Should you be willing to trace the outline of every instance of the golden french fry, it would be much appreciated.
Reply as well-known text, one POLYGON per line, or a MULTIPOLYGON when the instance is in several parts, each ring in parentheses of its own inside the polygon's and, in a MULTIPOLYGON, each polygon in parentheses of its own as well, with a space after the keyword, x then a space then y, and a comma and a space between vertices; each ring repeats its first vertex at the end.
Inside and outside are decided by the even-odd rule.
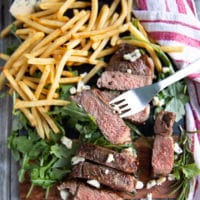
MULTIPOLYGON (((10 58, 6 63, 4 67, 5 69, 9 69, 13 64, 29 46, 35 42, 43 37, 44 37, 44 33, 40 32, 37 33, 33 35, 29 36, 29 38, 22 43, 18 48, 10 57, 10 58)), ((0 88, 1 90, 5 77, 3 73, 1 73, 0 76, 0 88)))
POLYGON ((123 24, 125 25, 121 26, 117 29, 115 29, 111 31, 104 34, 93 36, 92 35, 91 40, 95 41, 102 40, 106 38, 112 37, 114 35, 127 31, 128 27, 128 24, 123 24))
POLYGON ((51 69, 49 65, 47 64, 45 67, 39 82, 37 89, 35 91, 35 95, 36 99, 39 99, 41 93, 45 85, 46 83, 47 85, 47 80, 50 72, 50 68, 51 69))
POLYGON ((13 77, 9 72, 9 70, 5 69, 4 68, 3 72, 9 82, 14 90, 25 100, 28 100, 28 97, 26 95, 21 89, 16 81, 13 77))
MULTIPOLYGON (((54 133, 58 133, 59 131, 59 130, 56 124, 55 123, 47 113, 46 113, 44 108, 42 107, 37 107, 37 109, 38 109, 40 113, 44 118, 47 122, 54 132, 54 133)), ((18 83, 21 88, 25 93, 31 101, 37 100, 35 96, 25 83, 23 81, 19 81, 19 83, 18 83)))
POLYGON ((70 6, 75 0, 69 0, 67 1, 60 7, 58 11, 57 16, 58 19, 62 19, 62 18, 64 14, 68 9, 70 6))
POLYGON ((29 122, 30 122, 31 126, 36 127, 37 126, 37 122, 36 119, 30 111, 30 110, 26 108, 22 108, 19 110, 21 110, 24 115, 25 115, 29 122))
POLYGON ((7 61, 10 57, 9 55, 2 53, 0 53, 0 59, 7 61))
POLYGON ((103 39, 98 47, 93 53, 90 57, 89 59, 90 63, 95 63, 96 58, 99 53, 103 50, 109 41, 109 38, 104 38, 106 39, 103 39))
POLYGON ((46 33, 50 33, 54 31, 54 29, 49 28, 42 25, 24 16, 20 16, 20 15, 16 17, 18 20, 23 22, 29 26, 36 29, 36 30, 46 33))
POLYGON ((67 50, 62 58, 59 63, 58 63, 56 68, 57 68, 55 76, 55 79, 49 90, 49 92, 47 96, 48 101, 50 98, 51 100, 56 90, 59 86, 59 83, 62 72, 64 68, 65 64, 71 55, 72 52, 69 50, 67 50))
POLYGON ((41 55, 44 57, 48 57, 51 53, 51 52, 57 48, 62 45, 71 38, 71 35, 79 30, 80 27, 84 24, 85 24, 88 19, 90 14, 88 13, 78 21, 77 22, 72 28, 72 29, 63 36, 54 41, 55 42, 51 45, 50 46, 47 51, 43 54, 41 55))
POLYGON ((62 84, 75 83, 79 82, 82 78, 81 76, 76 76, 78 77, 70 77, 64 78, 60 78, 59 83, 62 84))
POLYGON ((91 6, 91 16, 89 20, 88 27, 87 25, 86 31, 88 31, 92 30, 95 24, 98 12, 98 0, 91 0, 92 5, 91 6))
POLYGON ((9 25, 0 32, 0 37, 3 38, 7 36, 10 32, 10 31, 14 25, 17 26, 21 25, 23 23, 21 21, 17 20, 14 21, 14 22, 9 25))
POLYGON ((58 106, 64 106, 70 103, 69 101, 61 100, 39 100, 31 101, 17 100, 15 103, 14 108, 16 109, 27 108, 36 107, 51 106, 51 105, 58 106))
POLYGON ((28 64, 43 65, 49 65, 57 63, 55 62, 57 61, 53 58, 38 58, 30 57, 28 59, 28 55, 27 53, 25 56, 26 58, 27 56, 28 60, 28 64))
POLYGON ((36 129, 38 133, 41 138, 45 138, 45 134, 42 123, 41 119, 40 114, 36 108, 31 108, 33 116, 34 116, 34 120, 35 119, 37 124, 36 129))

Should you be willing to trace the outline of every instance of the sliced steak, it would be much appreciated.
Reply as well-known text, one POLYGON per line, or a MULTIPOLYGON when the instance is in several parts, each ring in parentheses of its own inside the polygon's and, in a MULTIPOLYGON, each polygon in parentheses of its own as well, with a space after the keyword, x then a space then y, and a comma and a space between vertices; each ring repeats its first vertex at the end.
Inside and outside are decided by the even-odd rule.
POLYGON ((58 188, 61 191, 65 191, 70 193, 71 200, 123 200, 122 198, 115 193, 111 191, 103 189, 97 189, 95 188, 80 182, 72 180, 68 181, 67 181, 61 184, 58 188))
POLYGON ((117 152, 110 149, 104 148, 96 145, 88 144, 82 144, 77 154, 78 156, 83 157, 87 160, 89 160, 98 163, 102 165, 108 166, 119 170, 124 172, 131 173, 135 173, 137 170, 138 163, 136 155, 129 151, 123 151, 120 153, 117 152))
POLYGON ((135 187, 137 183, 137 180, 132 176, 126 173, 110 168, 105 166, 94 164, 87 162, 83 162, 73 167, 70 176, 74 178, 78 178, 90 180, 95 180, 102 184, 103 185, 107 186, 115 190, 122 191, 130 192, 134 192, 135 191, 135 187))
POLYGON ((165 137, 167 136, 163 136, 157 135, 155 138, 153 148, 152 161, 153 173, 155 176, 159 176, 160 175, 165 176, 169 174, 172 170, 174 162, 174 142, 172 137, 171 136, 165 137))
POLYGON ((114 144, 120 144, 129 143, 131 140, 130 134, 130 130, 128 126, 125 123, 119 116, 119 115, 115 114, 112 109, 107 102, 108 102, 108 99, 103 94, 100 90, 95 89, 91 90, 84 91, 72 97, 73 100, 79 104, 83 106, 83 108, 95 118, 98 125, 103 134, 107 140, 114 144))
POLYGON ((165 111, 161 111, 156 117, 155 123, 154 126, 154 133, 157 134, 161 135, 166 136, 172 135, 173 131, 173 126, 176 118, 176 114, 172 112, 165 111))
POLYGON ((150 113, 150 105, 147 105, 144 110, 141 111, 135 114, 125 118, 136 124, 141 124, 145 122, 149 117, 150 113))
POLYGON ((143 55, 134 61, 133 62, 124 59, 124 55, 131 53, 137 49, 133 46, 133 45, 125 43, 121 44, 120 44, 118 49, 115 54, 111 57, 109 64, 106 68, 106 71, 102 73, 101 77, 99 78, 97 82, 97 86, 101 88, 105 88, 113 90, 128 90, 134 88, 140 87, 151 84, 154 76, 154 65, 152 59, 146 55, 143 55))
MULTIPOLYGON (((132 122, 136 124, 141 124, 145 122, 149 117, 150 111, 150 105, 147 105, 145 109, 131 116, 125 118, 132 122)), ((103 91, 104 97, 105 95, 108 99, 110 101, 119 95, 120 95, 120 92, 118 91, 103 91)))
POLYGON ((148 85, 152 83, 152 76, 138 75, 128 73, 124 73, 119 71, 106 71, 104 72, 103 72, 97 82, 97 86, 100 88, 105 88, 113 90, 118 90, 122 91, 140 87, 148 85))

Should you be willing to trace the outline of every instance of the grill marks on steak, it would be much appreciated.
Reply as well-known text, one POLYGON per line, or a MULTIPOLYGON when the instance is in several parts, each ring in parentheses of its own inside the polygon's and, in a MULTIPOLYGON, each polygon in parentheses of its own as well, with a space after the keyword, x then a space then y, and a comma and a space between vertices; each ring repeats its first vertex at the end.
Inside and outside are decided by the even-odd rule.
POLYGON ((60 185, 58 188, 61 192, 61 190, 67 191, 70 193, 71 197, 70 199, 77 200, 123 200, 122 198, 115 193, 109 190, 103 189, 96 189, 85 184, 77 181, 72 180, 68 180, 60 185))
POLYGON ((135 50, 135 46, 128 44, 124 43, 120 45, 119 46, 119 47, 115 54, 113 55, 105 72, 103 72, 101 76, 98 80, 97 82, 97 86, 101 88, 105 88, 113 90, 128 90, 134 88, 140 87, 151 84, 154 74, 154 67, 152 59, 146 55, 144 55, 139 58, 135 61, 134 62, 128 61, 123 58, 124 54, 131 53, 135 50))
POLYGON ((120 144, 129 143, 131 140, 130 134, 130 130, 128 126, 125 123, 118 115, 114 113, 111 107, 109 106, 107 97, 99 90, 95 89, 91 90, 84 91, 72 97, 73 100, 79 104, 83 106, 83 108, 95 118, 98 125, 103 134, 107 140, 114 144, 120 144))
POLYGON ((89 160, 102 165, 108 166, 112 168, 114 168, 124 172, 131 173, 135 173, 137 170, 138 163, 137 156, 135 155, 131 152, 123 151, 120 153, 117 152, 110 149, 104 148, 96 145, 88 144, 82 144, 77 154, 78 156, 83 157, 87 160, 89 160), (113 156, 113 160, 111 162, 107 162, 107 160, 110 155, 113 156))
POLYGON ((153 147, 152 162, 153 172, 155 176, 161 175, 165 175, 169 174, 172 170, 174 162, 174 143, 172 135, 173 131, 173 125, 176 117, 175 113, 165 111, 161 111, 157 116, 155 121, 154 130, 156 135, 155 138, 153 147))
POLYGON ((131 192, 135 192, 135 188, 137 181, 134 177, 126 173, 110 168, 105 166, 94 164, 88 162, 84 162, 74 166, 70 175, 71 177, 75 178, 88 179, 92 180, 96 180, 103 185, 107 186, 115 190, 122 191, 131 192))

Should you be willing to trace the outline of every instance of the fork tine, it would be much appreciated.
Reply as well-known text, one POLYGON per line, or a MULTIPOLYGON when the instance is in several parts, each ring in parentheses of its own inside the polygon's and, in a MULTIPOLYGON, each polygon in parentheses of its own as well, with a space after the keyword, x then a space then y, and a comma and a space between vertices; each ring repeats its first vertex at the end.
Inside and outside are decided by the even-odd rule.
POLYGON ((126 97, 125 99, 126 95, 127 92, 126 92, 122 94, 113 99, 109 102, 110 106, 112 104, 118 104, 118 102, 120 102, 125 101, 126 97))
POLYGON ((123 118, 130 116, 133 114, 131 108, 128 109, 123 112, 122 113, 121 115, 120 113, 120 117, 123 118))

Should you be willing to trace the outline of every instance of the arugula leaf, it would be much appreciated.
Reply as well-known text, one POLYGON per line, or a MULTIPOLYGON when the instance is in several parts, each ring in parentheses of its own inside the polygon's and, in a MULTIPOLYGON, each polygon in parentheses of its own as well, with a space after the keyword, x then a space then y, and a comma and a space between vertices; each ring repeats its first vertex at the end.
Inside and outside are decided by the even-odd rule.
POLYGON ((183 80, 182 82, 177 82, 171 85, 167 88, 160 92, 157 96, 160 99, 158 100, 164 99, 165 103, 164 105, 155 109, 155 114, 162 110, 164 110, 177 113, 176 114, 176 122, 177 122, 185 115, 185 111, 184 107, 185 105, 189 100, 189 98, 187 94, 186 93, 186 86, 183 80))
POLYGON ((180 200, 185 200, 189 194, 190 184, 191 181, 195 176, 200 175, 200 170, 194 162, 193 155, 190 149, 190 141, 188 136, 187 138, 187 132, 185 131, 181 128, 181 134, 178 142, 183 151, 183 153, 179 155, 175 154, 174 161, 173 173, 177 181, 174 185, 173 187, 175 188, 172 193, 174 193, 177 191, 179 191, 179 195, 177 199, 180 200))

